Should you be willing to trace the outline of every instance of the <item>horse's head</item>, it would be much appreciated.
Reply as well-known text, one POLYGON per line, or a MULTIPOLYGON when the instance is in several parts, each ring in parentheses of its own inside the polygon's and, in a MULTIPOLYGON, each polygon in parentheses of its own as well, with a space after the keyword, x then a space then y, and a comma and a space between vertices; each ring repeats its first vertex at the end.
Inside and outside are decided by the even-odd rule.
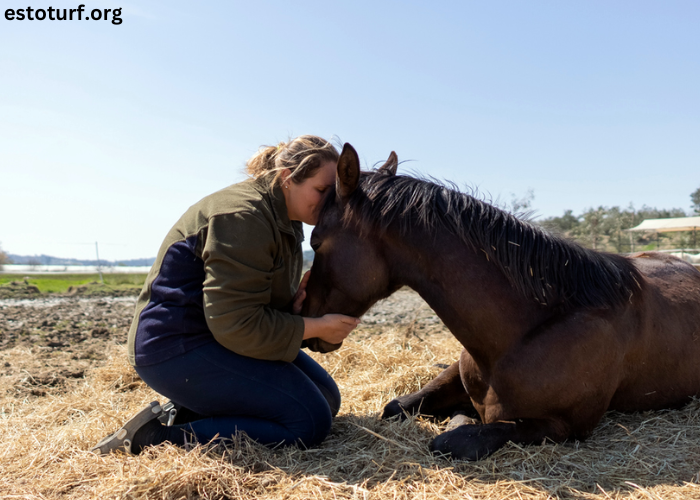
MULTIPOLYGON (((365 313, 376 301, 389 295, 392 291, 389 269, 381 239, 351 210, 350 199, 363 196, 360 180, 360 168, 358 155, 352 146, 346 143, 338 161, 336 186, 329 194, 321 211, 318 222, 312 233, 310 243, 315 252, 313 266, 306 290, 307 294, 302 312, 304 316, 319 317, 327 313, 338 313, 358 317, 365 313)), ((341 344, 330 344, 318 338, 306 340, 304 346, 319 352, 327 352, 339 348, 341 344)), ((397 156, 393 151, 385 163, 374 175, 395 175, 398 163, 397 156)))

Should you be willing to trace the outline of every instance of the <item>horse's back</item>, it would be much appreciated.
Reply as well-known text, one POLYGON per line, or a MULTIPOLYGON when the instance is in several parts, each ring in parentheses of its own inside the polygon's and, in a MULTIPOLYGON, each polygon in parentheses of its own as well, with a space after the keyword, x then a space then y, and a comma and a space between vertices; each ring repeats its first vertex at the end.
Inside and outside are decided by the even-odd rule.
POLYGON ((644 277, 646 287, 650 293, 645 299, 655 302, 649 306, 656 305, 665 309, 660 312, 666 315, 677 308, 686 315, 700 315, 700 272, 692 265, 676 257, 661 252, 644 252, 631 255, 632 261, 644 277))
POLYGON ((620 319, 634 325, 633 341, 629 347, 626 363, 627 379, 611 404, 611 408, 627 410, 660 408, 682 403, 691 395, 700 395, 700 272, 688 263, 667 254, 656 252, 645 252, 631 255, 632 261, 644 278, 640 297, 632 298, 630 309, 636 319, 632 322, 629 315, 623 315, 620 319))
POLYGON ((696 292, 700 292, 700 272, 691 264, 683 260, 669 254, 660 252, 639 252, 630 255, 629 257, 637 268, 648 278, 674 281, 681 280, 677 284, 682 285, 684 281, 682 277, 687 276, 689 281, 686 284, 694 284, 696 292))

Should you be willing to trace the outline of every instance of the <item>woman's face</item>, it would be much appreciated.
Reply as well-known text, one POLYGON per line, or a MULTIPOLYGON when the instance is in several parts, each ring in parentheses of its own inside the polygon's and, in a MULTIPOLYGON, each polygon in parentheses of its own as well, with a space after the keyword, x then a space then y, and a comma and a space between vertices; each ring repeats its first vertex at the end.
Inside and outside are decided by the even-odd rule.
POLYGON ((337 172, 337 163, 332 161, 327 161, 321 165, 315 174, 299 183, 288 180, 283 182, 283 190, 290 220, 296 220, 311 225, 316 225, 324 196, 330 187, 335 184, 337 172))

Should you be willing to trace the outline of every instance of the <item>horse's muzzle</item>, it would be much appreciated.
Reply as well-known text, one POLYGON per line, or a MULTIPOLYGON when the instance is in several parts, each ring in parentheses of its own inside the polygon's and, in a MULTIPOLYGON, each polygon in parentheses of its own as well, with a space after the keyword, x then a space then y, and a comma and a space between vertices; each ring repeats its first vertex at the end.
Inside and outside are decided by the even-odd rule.
POLYGON ((333 344, 325 341, 319 338, 311 338, 303 340, 301 347, 306 348, 314 352, 325 353, 333 351, 338 349, 342 346, 342 342, 337 344, 333 344))

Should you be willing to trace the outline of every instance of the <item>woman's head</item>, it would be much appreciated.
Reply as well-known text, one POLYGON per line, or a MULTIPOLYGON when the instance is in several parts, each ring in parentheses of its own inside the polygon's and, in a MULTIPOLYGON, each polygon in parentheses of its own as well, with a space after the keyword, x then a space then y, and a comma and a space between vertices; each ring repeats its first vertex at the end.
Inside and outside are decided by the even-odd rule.
POLYGON ((281 143, 277 146, 263 147, 247 162, 247 173, 253 177, 265 179, 271 186, 278 183, 283 189, 288 213, 290 220, 297 220, 314 226, 318 219, 318 215, 325 193, 335 183, 337 165, 339 154, 333 145, 320 137, 304 135, 285 143, 281 143))
POLYGON ((281 142, 276 146, 263 146, 248 161, 246 165, 246 172, 255 179, 261 178, 267 180, 271 186, 276 183, 282 184, 288 180, 296 183, 300 183, 316 174, 318 170, 324 163, 333 162, 337 164, 339 153, 331 143, 322 138, 311 135, 304 135, 286 142, 281 142))

